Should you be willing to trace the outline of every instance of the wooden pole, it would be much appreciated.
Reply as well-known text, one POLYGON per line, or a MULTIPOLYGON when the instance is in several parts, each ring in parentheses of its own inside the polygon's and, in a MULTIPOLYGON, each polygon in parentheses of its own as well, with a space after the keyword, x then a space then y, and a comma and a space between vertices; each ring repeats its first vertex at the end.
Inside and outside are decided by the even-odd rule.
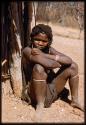
POLYGON ((9 38, 11 43, 10 44, 10 48, 12 48, 11 54, 12 56, 11 55, 13 62, 13 66, 11 62, 10 67, 10 69, 13 82, 13 89, 15 96, 20 97, 21 97, 22 91, 22 81, 21 66, 21 55, 20 57, 22 45, 21 44, 21 38, 20 33, 21 35, 20 30, 19 18, 18 11, 18 3, 16 2, 11 2, 10 5, 10 10, 9 8, 11 21, 10 28, 10 34, 9 38))

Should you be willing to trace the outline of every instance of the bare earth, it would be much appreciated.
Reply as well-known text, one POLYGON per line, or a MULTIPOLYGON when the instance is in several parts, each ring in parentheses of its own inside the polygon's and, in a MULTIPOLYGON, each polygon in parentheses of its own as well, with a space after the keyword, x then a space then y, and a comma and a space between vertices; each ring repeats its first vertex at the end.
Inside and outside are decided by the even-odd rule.
MULTIPOLYGON (((74 108, 73 108, 67 103, 61 100, 58 100, 53 103, 50 108, 45 108, 41 114, 37 117, 37 113, 33 107, 21 101, 22 100, 18 98, 13 95, 11 90, 9 81, 5 81, 7 82, 2 83, 2 123, 40 123, 84 123, 84 113, 78 109, 74 108)), ((82 32, 81 37, 81 39, 77 39, 79 35, 79 31, 77 30, 69 29, 64 27, 54 26, 54 25, 52 26, 53 30, 53 36, 54 34, 53 41, 53 45, 51 45, 59 51, 69 56, 78 63, 79 69, 79 77, 80 75, 79 82, 79 100, 82 105, 84 105, 84 37, 82 32)), ((69 90, 69 86, 67 82, 66 86, 69 90)), ((69 94, 69 98, 70 100, 70 96, 69 94)))

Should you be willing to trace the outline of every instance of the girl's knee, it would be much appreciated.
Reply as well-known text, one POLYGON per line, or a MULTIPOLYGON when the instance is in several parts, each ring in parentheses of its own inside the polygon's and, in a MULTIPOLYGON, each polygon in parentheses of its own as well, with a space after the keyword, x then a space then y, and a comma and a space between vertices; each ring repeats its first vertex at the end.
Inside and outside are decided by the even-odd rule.
POLYGON ((36 73, 44 77, 45 78, 47 78, 47 75, 43 66, 39 64, 35 64, 33 68, 33 74, 35 71, 35 75, 36 73))
POLYGON ((74 62, 71 64, 71 71, 72 75, 77 75, 78 73, 78 64, 74 62))
POLYGON ((44 67, 39 64, 35 64, 33 68, 33 71, 40 72, 38 73, 44 72, 44 67))

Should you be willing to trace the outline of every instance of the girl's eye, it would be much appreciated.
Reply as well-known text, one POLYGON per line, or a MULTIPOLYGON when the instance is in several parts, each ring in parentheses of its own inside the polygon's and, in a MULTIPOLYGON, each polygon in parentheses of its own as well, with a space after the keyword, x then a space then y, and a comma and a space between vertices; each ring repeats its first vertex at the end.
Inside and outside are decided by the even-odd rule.
POLYGON ((38 41, 47 42, 47 41, 39 39, 34 39, 34 41, 38 41))

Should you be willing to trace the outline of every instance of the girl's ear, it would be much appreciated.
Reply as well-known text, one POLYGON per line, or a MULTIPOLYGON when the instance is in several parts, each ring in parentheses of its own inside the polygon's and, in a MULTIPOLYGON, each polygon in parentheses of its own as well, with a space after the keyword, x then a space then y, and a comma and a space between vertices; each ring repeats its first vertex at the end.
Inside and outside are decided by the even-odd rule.
POLYGON ((51 43, 50 40, 48 43, 48 47, 50 47, 51 43))

